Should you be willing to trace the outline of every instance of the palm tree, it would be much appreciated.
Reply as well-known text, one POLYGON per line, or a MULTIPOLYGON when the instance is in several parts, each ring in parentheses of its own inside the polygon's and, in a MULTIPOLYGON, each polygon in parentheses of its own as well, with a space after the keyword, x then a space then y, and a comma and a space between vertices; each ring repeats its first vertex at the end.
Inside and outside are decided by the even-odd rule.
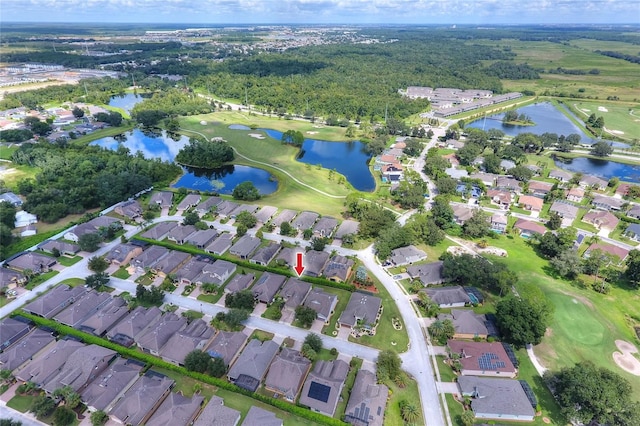
POLYGON ((411 424, 415 423, 419 420, 420 416, 420 412, 416 406, 412 403, 407 403, 402 406, 401 410, 401 414, 404 421, 411 424))

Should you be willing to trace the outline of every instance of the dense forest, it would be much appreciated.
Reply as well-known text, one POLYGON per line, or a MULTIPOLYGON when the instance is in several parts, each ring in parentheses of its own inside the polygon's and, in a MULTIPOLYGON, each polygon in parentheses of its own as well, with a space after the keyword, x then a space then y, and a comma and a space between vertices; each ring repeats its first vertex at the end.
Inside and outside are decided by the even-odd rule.
POLYGON ((180 167, 176 165, 143 158, 141 154, 131 155, 127 148, 121 147, 116 151, 107 150, 100 147, 68 144, 65 148, 54 144, 23 144, 13 155, 12 160, 17 164, 38 167, 40 171, 35 178, 22 180, 18 184, 19 193, 27 197, 23 209, 37 215, 43 222, 54 222, 68 214, 83 213, 89 209, 109 206, 124 200, 153 185, 166 186, 181 173, 180 167))
POLYGON ((232 147, 225 142, 221 141, 206 141, 195 138, 191 138, 188 144, 179 151, 176 157, 176 162, 185 165, 199 168, 210 169, 219 168, 226 162, 234 161, 234 152, 232 147))

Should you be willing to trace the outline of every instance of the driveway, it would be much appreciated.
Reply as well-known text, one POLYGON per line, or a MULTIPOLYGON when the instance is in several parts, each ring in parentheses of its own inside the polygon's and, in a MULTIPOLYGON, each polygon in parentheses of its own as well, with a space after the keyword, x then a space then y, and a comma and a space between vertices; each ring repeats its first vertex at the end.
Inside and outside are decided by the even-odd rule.
POLYGON ((320 334, 321 333, 324 326, 325 325, 323 320, 315 319, 310 328, 310 331, 313 332, 320 334))
POLYGON ((341 327, 338 329, 338 333, 337 338, 340 339, 344 340, 348 340, 349 334, 350 336, 351 329, 350 329, 346 327, 341 327))
POLYGON ((266 310, 267 309, 267 305, 264 303, 258 303, 257 305, 252 313, 252 315, 260 317, 266 310))
POLYGON ((438 382, 436 383, 439 393, 452 394, 459 394, 460 390, 457 383, 455 382, 438 382))

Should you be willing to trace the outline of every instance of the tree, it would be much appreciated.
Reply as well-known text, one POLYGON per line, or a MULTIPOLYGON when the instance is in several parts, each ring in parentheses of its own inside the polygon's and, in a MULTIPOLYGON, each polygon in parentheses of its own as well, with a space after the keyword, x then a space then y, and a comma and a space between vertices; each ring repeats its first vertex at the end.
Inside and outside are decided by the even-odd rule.
POLYGON ((463 226, 463 234, 469 238, 479 238, 489 234, 490 230, 491 230, 490 223, 488 220, 488 215, 483 211, 478 209, 473 212, 473 216, 465 222, 463 226))
POLYGON ((501 159, 497 155, 493 154, 489 154, 484 157, 483 165, 486 172, 489 173, 499 174, 501 171, 501 159))
POLYGON ((81 398, 79 394, 74 391, 72 387, 67 385, 57 389, 52 394, 54 398, 60 398, 65 401, 65 405, 72 409, 77 407, 81 403, 81 398))
POLYGON ((314 351, 318 352, 322 349, 323 345, 322 340, 319 335, 318 335, 314 333, 308 333, 304 340, 304 344, 308 344, 314 351))
POLYGON ((517 135, 512 141, 512 145, 517 146, 526 153, 538 153, 543 149, 543 145, 539 137, 532 133, 526 132, 517 135))
POLYGON ((419 156, 422 151, 423 145, 418 139, 410 138, 405 141, 406 146, 403 150, 403 153, 411 157, 415 157, 419 156))
POLYGON ((94 256, 88 259, 88 269, 94 272, 98 273, 103 272, 109 267, 109 263, 105 258, 97 256, 94 256))
POLYGON ((8 228, 13 229, 15 225, 15 220, 17 209, 10 203, 4 202, 0 202, 0 224, 5 224, 8 228))
POLYGON ((550 380, 555 391, 556 398, 564 415, 573 423, 609 425, 637 425, 640 418, 640 407, 631 399, 632 391, 630 383, 620 375, 606 368, 597 367, 590 362, 581 362, 570 368, 565 368, 551 376, 550 380))
POLYGON ((395 222, 380 232, 374 246, 379 259, 387 259, 391 253, 391 251, 397 248, 407 246, 413 242, 413 235, 409 227, 402 227, 395 222))
POLYGON ((90 419, 92 426, 103 426, 109 420, 109 416, 103 411, 102 410, 98 410, 91 413, 90 419))
POLYGON ((309 328, 317 317, 316 311, 308 307, 300 305, 295 308, 295 319, 305 328, 309 328))
POLYGON ((454 179, 447 176, 443 176, 436 180, 436 185, 439 194, 446 194, 455 195, 457 191, 457 181, 454 179))
POLYGON ((62 406, 55 409, 53 421, 53 426, 69 426, 73 424, 76 419, 76 415, 72 409, 67 406, 62 406))
POLYGON ((281 141, 286 144, 290 144, 294 146, 301 147, 304 142, 304 135, 300 131, 290 130, 286 130, 282 135, 281 141))
POLYGON ((438 227, 433 219, 425 214, 413 215, 411 222, 408 223, 408 227, 412 232, 415 238, 415 239, 423 241, 427 245, 433 246, 439 243, 445 238, 444 232, 438 227))
POLYGON ((420 418, 420 411, 415 404, 406 402, 401 406, 401 415, 404 421, 408 424, 415 424, 420 418))
POLYGON ((175 157, 175 161, 179 164, 207 169, 213 169, 221 167, 225 163, 232 161, 234 158, 234 150, 229 144, 223 141, 208 141, 195 138, 191 138, 188 145, 184 146, 175 157))
POLYGON ((559 275, 565 278, 573 279, 579 275, 582 271, 582 260, 574 250, 569 249, 561 252, 555 257, 550 260, 551 266, 557 271, 559 275))
POLYGON ((315 361, 317 357, 317 352, 308 344, 303 344, 301 350, 302 355, 311 361, 315 361))
POLYGON ((159 306, 163 303, 164 297, 164 291, 157 286, 153 286, 152 285, 150 289, 146 289, 142 284, 138 284, 136 288, 136 298, 137 302, 144 306, 159 306))
POLYGON ((0 426, 22 426, 23 424, 21 421, 17 420, 10 419, 6 418, 1 418, 0 421, 0 426))
POLYGON ((201 373, 206 373, 209 369, 212 358, 209 354, 200 350, 193 350, 187 354, 184 361, 184 365, 187 370, 196 372, 201 373))
POLYGON ((624 273, 625 277, 629 280, 632 285, 637 288, 640 287, 640 251, 636 249, 630 251, 627 258, 625 262, 627 267, 624 273))
POLYGON ((163 111, 157 110, 140 110, 136 111, 134 110, 133 114, 133 118, 140 124, 146 127, 153 127, 158 125, 160 121, 166 117, 167 113, 163 111))
POLYGON ((523 347, 527 344, 539 344, 546 331, 547 325, 542 311, 526 300, 513 297, 509 297, 498 302, 496 309, 496 317, 498 327, 504 340, 518 347, 523 347))
POLYGON ((288 236, 292 235, 292 234, 294 230, 290 223, 288 222, 283 222, 280 226, 280 234, 283 235, 288 236))
POLYGON ((109 283, 110 279, 109 275, 104 272, 99 272, 94 274, 90 275, 85 278, 85 284, 90 288, 97 289, 107 285, 109 283))
POLYGON ((96 251, 99 247, 100 243, 102 242, 102 238, 99 233, 87 233, 89 234, 84 234, 80 236, 78 240, 78 244, 82 251, 92 252, 96 251))
POLYGON ((425 159, 425 164, 423 170, 425 174, 432 178, 437 178, 438 176, 443 174, 445 170, 451 166, 449 160, 439 155, 429 156, 425 159))
POLYGON ((372 140, 365 145, 364 150, 369 154, 373 156, 379 155, 386 149, 387 143, 387 137, 381 136, 372 140))
POLYGON ((253 228, 257 223, 257 218, 252 214, 247 211, 243 211, 236 215, 235 223, 239 224, 243 224, 247 228, 253 228))
POLYGON ((483 147, 475 143, 467 142, 464 146, 457 151, 456 155, 459 160, 461 164, 466 166, 471 164, 483 151, 483 147))
POLYGON ((46 396, 40 395, 35 398, 29 410, 34 413, 38 418, 42 418, 47 416, 54 410, 56 405, 54 401, 46 396))
POLYGON ((242 309, 238 309, 232 308, 226 313, 221 312, 216 315, 216 319, 220 320, 226 324, 232 329, 236 329, 242 325, 249 317, 249 311, 242 309))
POLYGON ((183 220, 182 224, 186 226, 190 225, 194 225, 200 221, 200 218, 198 214, 194 211, 189 211, 191 212, 187 212, 183 217, 183 220))
POLYGON ((473 411, 469 409, 470 410, 465 410, 461 415, 461 420, 464 426, 472 426, 475 420, 475 415, 473 411))
POLYGON ((428 328, 429 333, 439 344, 444 345, 447 341, 453 337, 455 333, 455 329, 453 324, 451 320, 447 319, 443 321, 439 320, 434 321, 428 328))
POLYGON ((421 308, 421 309, 427 317, 432 318, 436 317, 440 311, 439 305, 432 300, 425 291, 418 291, 418 299, 417 303, 421 308))
POLYGON ((389 380, 393 380, 402 374, 401 365, 402 361, 396 352, 392 350, 384 350, 379 353, 376 363, 378 379, 382 382, 389 380))
POLYGON ((229 308, 243 309, 245 310, 252 311, 255 306, 255 300, 252 291, 247 289, 232 293, 228 293, 225 297, 225 306, 229 308))
POLYGON ((606 157, 612 154, 613 152, 613 147, 608 143, 603 141, 599 141, 594 144, 591 149, 590 154, 600 157, 606 157))
POLYGON ((322 237, 313 237, 311 240, 311 248, 316 251, 323 251, 327 243, 327 239, 322 237))
POLYGON ((246 181, 237 185, 233 190, 232 195, 234 199, 242 200, 247 201, 254 201, 260 199, 260 194, 258 190, 251 181, 246 181))
POLYGON ((213 357, 211 360, 207 373, 211 376, 221 378, 227 371, 227 367, 225 363, 223 358, 213 357))
POLYGON ((84 110, 83 110, 77 106, 76 106, 72 109, 72 113, 75 118, 80 118, 84 117, 85 113, 84 110))
POLYGON ((432 216, 435 223, 439 228, 444 229, 451 228, 454 217, 454 213, 449 203, 449 198, 445 195, 439 195, 434 198, 434 202, 431 211, 432 216))
POLYGON ((547 227, 552 230, 555 230, 559 229, 562 225, 562 218, 558 213, 554 211, 555 212, 550 212, 549 216, 549 220, 547 222, 547 227))
POLYGON ((507 173, 513 176, 517 181, 527 182, 533 177, 533 173, 530 169, 525 166, 521 165, 517 165, 516 167, 510 169, 507 173))

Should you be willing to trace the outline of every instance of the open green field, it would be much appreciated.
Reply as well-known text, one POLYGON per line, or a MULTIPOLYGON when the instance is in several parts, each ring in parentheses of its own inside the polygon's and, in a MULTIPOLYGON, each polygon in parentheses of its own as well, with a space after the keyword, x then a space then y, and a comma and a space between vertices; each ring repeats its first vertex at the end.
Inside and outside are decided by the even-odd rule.
POLYGON ((492 240, 491 244, 506 249, 508 253, 508 258, 501 258, 510 268, 518 273, 520 280, 518 286, 527 283, 539 286, 555 305, 555 313, 547 334, 542 343, 535 348, 535 352, 544 366, 553 370, 573 365, 578 362, 588 360, 601 367, 605 367, 625 377, 632 385, 634 398, 640 401, 640 381, 634 376, 617 367, 612 358, 612 353, 617 350, 614 342, 618 339, 628 341, 640 346, 631 325, 631 316, 637 316, 640 311, 640 291, 620 284, 612 286, 609 294, 602 295, 585 286, 573 282, 556 279, 545 271, 551 272, 547 261, 537 256, 532 248, 522 239, 518 237, 511 238, 502 236, 497 240, 492 240))
MULTIPOLYGON (((574 100, 565 102, 570 105, 578 117, 586 119, 591 114, 595 114, 604 118, 606 128, 609 133, 614 136, 625 139, 640 139, 640 104, 629 104, 594 101, 590 101, 574 100)), ((605 137, 607 132, 604 132, 605 137)))
POLYGON ((597 40, 593 39, 577 39, 572 41, 569 43, 573 46, 590 51, 600 50, 603 51, 613 51, 633 55, 638 55, 640 51, 640 46, 626 42, 597 40))
MULTIPOLYGON (((354 189, 347 181, 339 184, 337 174, 331 177, 328 170, 295 161, 298 149, 285 145, 271 138, 259 139, 248 136, 249 133, 264 133, 259 131, 230 130, 227 123, 247 124, 242 113, 231 112, 188 117, 181 120, 181 126, 185 129, 207 136, 208 138, 221 137, 228 141, 237 151, 235 163, 261 167, 275 175, 278 180, 278 190, 273 194, 264 197, 261 201, 266 204, 276 205, 280 207, 301 210, 312 210, 322 214, 335 214, 343 210, 344 197, 354 189), (303 184, 297 182, 285 174, 284 170, 303 184), (204 126, 199 123, 204 119, 208 124, 204 126), (305 186, 314 187, 317 191, 305 186)), ((292 127, 302 125, 313 126, 309 123, 286 121, 292 127)), ((272 119, 263 126, 274 128, 278 120, 272 119)))
POLYGON ((563 92, 567 94, 576 94, 580 88, 586 89, 580 95, 596 98, 605 99, 609 96, 617 96, 620 100, 632 101, 640 98, 640 66, 620 59, 610 58, 576 46, 542 41, 523 41, 512 39, 500 40, 473 40, 473 44, 484 44, 502 48, 507 47, 518 56, 514 59, 518 63, 527 63, 537 69, 556 69, 560 67, 574 70, 578 69, 586 71, 586 75, 550 74, 544 73, 539 80, 503 80, 505 89, 518 91, 532 90, 540 94, 547 90, 551 92, 563 92), (587 74, 591 69, 599 69, 599 74, 587 74))

